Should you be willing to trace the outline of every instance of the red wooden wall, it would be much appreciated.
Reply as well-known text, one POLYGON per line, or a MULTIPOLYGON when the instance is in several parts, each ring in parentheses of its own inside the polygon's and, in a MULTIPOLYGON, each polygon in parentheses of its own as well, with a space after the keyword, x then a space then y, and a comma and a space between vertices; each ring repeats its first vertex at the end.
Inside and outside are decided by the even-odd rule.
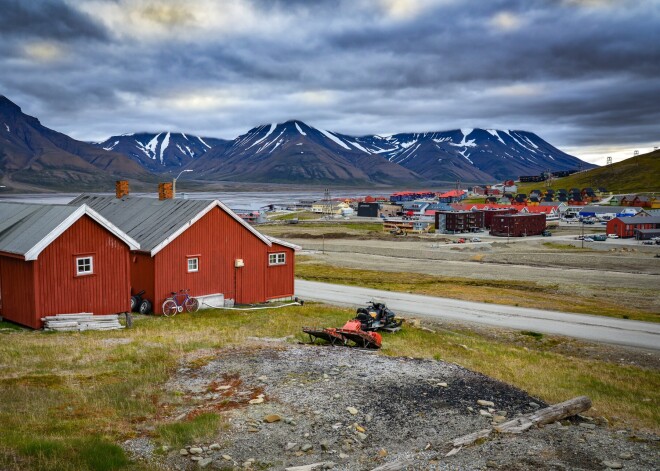
POLYGON ((275 299, 293 296, 294 290, 295 253, 293 249, 273 243, 267 252, 272 253, 284 252, 286 255, 286 265, 278 265, 268 266, 266 277, 266 295, 267 299, 275 299))
POLYGON ((293 296, 293 250, 282 247, 274 251, 288 250, 287 265, 271 272, 268 266, 268 253, 271 248, 226 213, 219 208, 214 208, 157 254, 154 261, 155 284, 154 311, 159 312, 163 301, 173 290, 190 289, 191 296, 199 296, 222 293, 225 297, 234 299, 239 303, 254 303, 267 301, 268 297, 293 296), (199 257, 199 272, 187 273, 187 260, 189 256, 199 257), (271 292, 270 283, 281 279, 283 273, 291 279, 287 282, 277 281, 271 292), (243 259, 244 267, 234 268, 235 259, 243 259), (288 289, 287 293, 276 292, 288 289))
POLYGON ((36 309, 35 303, 36 299, 35 294, 35 281, 34 272, 35 262, 29 262, 16 258, 0 256, 0 285, 2 304, 2 314, 5 319, 34 328, 42 327, 38 316, 35 315, 36 309))
MULTIPOLYGON (((130 268, 131 294, 133 295, 145 289, 144 298, 153 302, 155 293, 155 268, 154 258, 147 253, 141 253, 133 252, 130 257, 130 268)), ((154 306, 155 312, 159 311, 154 306)))
POLYGON ((83 216, 43 251, 37 259, 37 306, 41 317, 63 313, 90 312, 96 314, 109 314, 130 311, 130 290, 129 249, 126 244, 87 216, 83 216), (75 255, 93 254, 94 258, 94 271, 93 275, 75 276, 75 255))

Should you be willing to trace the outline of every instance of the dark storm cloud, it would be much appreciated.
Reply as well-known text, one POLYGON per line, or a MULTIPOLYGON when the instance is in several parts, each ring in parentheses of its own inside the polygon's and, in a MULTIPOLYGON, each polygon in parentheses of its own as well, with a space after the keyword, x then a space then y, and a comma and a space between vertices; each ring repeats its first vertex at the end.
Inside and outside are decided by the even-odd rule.
POLYGON ((89 17, 73 8, 62 1, 52 0, 0 0, 0 37, 39 37, 63 40, 75 38, 102 39, 107 37, 105 29, 101 27, 89 17))
POLYGON ((435 0, 355 0, 295 1, 237 0, 220 6, 211 0, 180 2, 172 0, 111 0, 22 2, 0 0, 0 69, 0 90, 49 125, 80 138, 100 139, 112 133, 170 129, 231 138, 262 122, 296 118, 347 134, 437 130, 461 127, 525 128, 562 147, 650 143, 658 139, 659 107, 652 98, 660 95, 660 50, 657 46, 660 14, 655 2, 593 0, 481 1, 435 0))

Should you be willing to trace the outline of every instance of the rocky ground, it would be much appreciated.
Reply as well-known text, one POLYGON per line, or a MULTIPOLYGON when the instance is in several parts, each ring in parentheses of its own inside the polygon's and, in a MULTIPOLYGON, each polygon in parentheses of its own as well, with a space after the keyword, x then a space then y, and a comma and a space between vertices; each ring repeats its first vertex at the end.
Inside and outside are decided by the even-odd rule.
POLYGON ((530 470, 592 470, 615 469, 646 470, 660 469, 659 437, 622 430, 612 430, 604 423, 575 419, 532 430, 522 435, 498 436, 461 450, 447 458, 451 440, 546 406, 543 402, 513 387, 450 363, 439 361, 386 357, 371 351, 259 341, 252 345, 213 352, 198 352, 180 367, 166 387, 176 397, 184 398, 177 406, 168 408, 167 415, 172 422, 189 419, 205 412, 221 413, 226 424, 215 437, 203 443, 190 443, 184 448, 162 449, 145 436, 124 443, 128 452, 155 468, 184 470, 203 469, 279 469, 320 463, 316 469, 371 470, 388 463, 403 462, 410 470, 530 470))

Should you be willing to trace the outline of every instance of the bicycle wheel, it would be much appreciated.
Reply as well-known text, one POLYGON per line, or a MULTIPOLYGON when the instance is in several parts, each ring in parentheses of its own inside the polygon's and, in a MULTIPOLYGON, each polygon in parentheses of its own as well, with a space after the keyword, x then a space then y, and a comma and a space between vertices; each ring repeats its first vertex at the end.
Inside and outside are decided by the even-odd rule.
POLYGON ((176 302, 175 301, 171 299, 166 299, 162 306, 164 316, 169 317, 175 315, 178 311, 176 302))
POLYGON ((186 311, 190 313, 195 312, 199 309, 199 302, 196 298, 190 297, 185 301, 184 306, 186 310, 186 311))

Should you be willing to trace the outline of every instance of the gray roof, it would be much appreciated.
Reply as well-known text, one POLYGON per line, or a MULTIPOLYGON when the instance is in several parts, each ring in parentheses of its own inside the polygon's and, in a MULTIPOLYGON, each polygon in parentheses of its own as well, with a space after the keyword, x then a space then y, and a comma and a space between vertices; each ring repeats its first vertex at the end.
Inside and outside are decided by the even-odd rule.
POLYGON ((585 205, 583 206, 571 206, 571 208, 580 209, 580 211, 588 212, 601 213, 619 213, 624 211, 633 209, 638 212, 642 209, 641 207, 623 206, 592 205, 585 205))
POLYGON ((27 260, 36 260, 39 254, 74 223, 84 216, 88 216, 126 243, 132 249, 139 249, 139 244, 107 220, 86 205, 76 207, 68 205, 21 203, 16 202, 0 202, 0 252, 22 255, 27 260))
POLYGON ((218 201, 214 200, 182 199, 168 199, 162 200, 146 197, 126 196, 120 199, 113 196, 103 196, 87 194, 83 194, 73 200, 69 205, 78 206, 84 204, 90 207, 138 242, 143 251, 152 252, 171 238, 175 237, 193 222, 205 210, 213 205, 218 205, 232 217, 242 224, 268 245, 272 245, 269 241, 218 201))
POLYGON ((633 224, 660 224, 660 216, 632 216, 628 217, 624 217, 618 218, 623 222, 628 225, 633 224))
POLYGON ((78 209, 65 205, 60 205, 2 202, 0 206, 0 251, 24 256, 34 247, 45 238, 78 209))

